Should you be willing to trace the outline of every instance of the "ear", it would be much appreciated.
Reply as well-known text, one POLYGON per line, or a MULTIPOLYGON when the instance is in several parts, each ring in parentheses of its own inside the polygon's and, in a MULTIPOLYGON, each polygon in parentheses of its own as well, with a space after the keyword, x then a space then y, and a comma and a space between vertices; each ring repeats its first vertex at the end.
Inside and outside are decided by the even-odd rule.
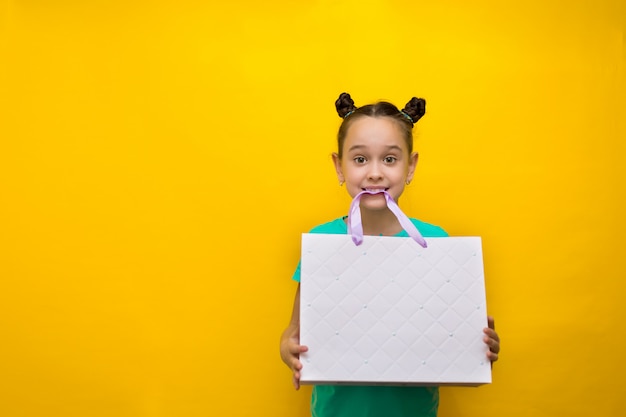
POLYGON ((419 156, 417 152, 415 152, 410 155, 407 176, 406 182, 407 181, 409 182, 413 180, 413 178, 418 161, 419 156))
POLYGON ((338 154, 333 152, 332 156, 333 162, 339 182, 341 183, 345 182, 345 179, 342 171, 341 164, 341 160, 338 154))

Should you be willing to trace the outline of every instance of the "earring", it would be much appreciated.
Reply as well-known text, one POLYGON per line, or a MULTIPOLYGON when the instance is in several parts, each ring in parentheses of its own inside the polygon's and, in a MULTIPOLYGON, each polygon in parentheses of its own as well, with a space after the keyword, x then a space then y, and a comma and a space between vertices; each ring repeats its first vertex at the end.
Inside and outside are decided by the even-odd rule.
POLYGON ((410 185, 411 181, 410 180, 406 180, 406 184, 407 186, 410 185))
POLYGON ((344 181, 339 181, 339 186, 341 187, 344 183, 344 181))

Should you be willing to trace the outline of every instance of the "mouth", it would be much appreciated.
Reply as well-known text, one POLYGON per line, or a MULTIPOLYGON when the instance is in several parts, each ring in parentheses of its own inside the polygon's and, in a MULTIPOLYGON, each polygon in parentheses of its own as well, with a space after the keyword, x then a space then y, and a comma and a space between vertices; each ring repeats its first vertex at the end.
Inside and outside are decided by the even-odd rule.
POLYGON ((366 191, 370 193, 381 193, 387 191, 388 191, 389 188, 377 187, 371 187, 373 188, 367 187, 369 188, 362 188, 362 191, 366 191))

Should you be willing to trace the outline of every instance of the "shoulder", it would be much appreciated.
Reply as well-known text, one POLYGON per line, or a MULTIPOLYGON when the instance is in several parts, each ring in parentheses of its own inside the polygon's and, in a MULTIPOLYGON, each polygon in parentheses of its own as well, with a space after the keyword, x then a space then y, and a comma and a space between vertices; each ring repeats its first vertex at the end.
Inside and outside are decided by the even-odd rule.
MULTIPOLYGON (((311 229, 308 233, 323 234, 347 234, 347 226, 343 218, 339 218, 332 221, 318 225, 311 229)), ((299 262, 295 271, 293 275, 292 279, 300 283, 301 269, 301 263, 299 262)))
POLYGON ((311 229, 309 233, 326 234, 343 234, 347 233, 347 226, 343 218, 338 218, 332 221, 318 225, 311 229))
POLYGON ((415 225, 420 233, 425 237, 447 237, 448 234, 442 227, 428 223, 422 221, 414 218, 410 218, 411 222, 415 225))

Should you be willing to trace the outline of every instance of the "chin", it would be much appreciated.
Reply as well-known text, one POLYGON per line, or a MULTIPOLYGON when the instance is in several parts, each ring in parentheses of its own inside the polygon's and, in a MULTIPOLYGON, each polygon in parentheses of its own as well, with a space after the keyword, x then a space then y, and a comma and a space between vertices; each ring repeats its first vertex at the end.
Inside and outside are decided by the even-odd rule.
POLYGON ((362 209, 365 209, 374 211, 387 209, 387 203, 385 198, 383 194, 375 195, 368 195, 366 194, 361 197, 360 205, 362 209))

